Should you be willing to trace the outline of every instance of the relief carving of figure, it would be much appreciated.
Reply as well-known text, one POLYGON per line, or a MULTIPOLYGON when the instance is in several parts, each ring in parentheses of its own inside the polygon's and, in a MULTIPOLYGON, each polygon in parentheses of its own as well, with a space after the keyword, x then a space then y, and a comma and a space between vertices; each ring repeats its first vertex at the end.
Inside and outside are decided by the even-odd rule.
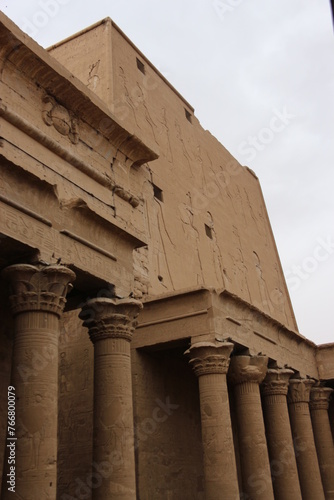
POLYGON ((169 130, 167 118, 167 112, 165 108, 162 108, 162 118, 163 119, 159 120, 162 126, 160 133, 160 135, 164 135, 164 155, 168 162, 172 163, 173 161, 173 157, 170 139, 170 135, 169 130))
POLYGON ((62 352, 60 355, 59 375, 60 379, 60 393, 63 394, 68 392, 70 387, 69 374, 71 367, 69 363, 66 358, 66 352, 62 352))

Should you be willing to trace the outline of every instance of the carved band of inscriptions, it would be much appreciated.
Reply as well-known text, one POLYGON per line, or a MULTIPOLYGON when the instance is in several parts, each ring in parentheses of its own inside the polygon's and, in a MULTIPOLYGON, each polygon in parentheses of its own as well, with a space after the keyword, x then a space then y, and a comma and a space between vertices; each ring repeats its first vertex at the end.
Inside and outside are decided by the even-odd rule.
POLYGON ((229 378, 232 384, 235 385, 246 383, 253 383, 260 384, 266 376, 267 371, 268 357, 261 355, 256 356, 236 356, 232 357, 231 362, 231 367, 229 373, 229 378))
POLYGON ((0 194, 0 201, 10 206, 19 211, 24 213, 29 216, 50 227, 52 227, 52 223, 50 220, 43 217, 39 214, 16 202, 7 197, 0 194))
POLYGON ((64 107, 57 102, 52 96, 46 95, 43 99, 44 107, 42 112, 42 116, 45 123, 49 126, 53 126, 61 135, 68 136, 70 140, 73 144, 77 144, 79 141, 79 135, 78 120, 64 107))
POLYGON ((43 259, 49 262, 50 256, 54 254, 57 258, 62 256, 62 262, 66 264, 70 263, 105 280, 109 279, 111 271, 116 279, 128 280, 128 277, 120 276, 119 268, 111 269, 112 263, 111 258, 114 262, 115 258, 110 252, 107 252, 91 243, 87 245, 85 240, 72 233, 64 231, 60 232, 54 228, 50 227, 38 220, 33 220, 30 215, 23 213, 18 210, 4 204, 0 202, 0 230, 4 234, 15 239, 19 236, 21 241, 33 248, 38 248, 44 256, 43 259))
POLYGON ((227 373, 230 361, 230 355, 235 344, 229 342, 218 344, 207 342, 199 342, 194 344, 184 353, 189 356, 190 360, 189 362, 197 376, 212 374, 225 374, 227 373))
POLYGON ((2 275, 10 284, 10 301, 12 309, 14 315, 24 312, 31 311, 43 311, 56 314, 60 316, 65 306, 67 293, 72 287, 70 282, 75 280, 75 275, 73 271, 63 266, 51 266, 39 268, 28 264, 18 264, 7 267, 2 271, 2 275))
POLYGON ((143 306, 140 301, 132 299, 120 299, 98 298, 87 301, 80 312, 79 316, 83 321, 83 325, 88 328, 90 338, 93 343, 108 338, 131 340, 137 323, 136 320, 143 306))
POLYGON ((309 403, 310 397, 310 392, 312 387, 315 383, 315 380, 311 379, 291 379, 290 381, 288 395, 288 404, 301 403, 309 403))
POLYGON ((268 369, 267 374, 261 386, 261 391, 264 396, 275 395, 282 395, 286 396, 288 392, 289 385, 289 381, 290 377, 294 374, 293 370, 287 369, 268 369))
POLYGON ((320 387, 313 387, 310 392, 310 409, 313 410, 328 410, 329 406, 329 402, 332 392, 333 394, 333 389, 329 387, 324 387, 318 386, 320 387))

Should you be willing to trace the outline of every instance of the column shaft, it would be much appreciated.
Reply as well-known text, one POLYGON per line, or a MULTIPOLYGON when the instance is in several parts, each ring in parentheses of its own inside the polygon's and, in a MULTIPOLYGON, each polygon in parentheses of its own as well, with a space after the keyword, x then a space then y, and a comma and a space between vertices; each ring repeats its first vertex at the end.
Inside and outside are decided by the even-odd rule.
POLYGON ((332 436, 332 437, 334 443, 334 399, 333 396, 330 400, 329 404, 329 408, 328 412, 329 414, 330 424, 332 436))
POLYGON ((264 356, 258 356, 254 357, 246 356, 236 356, 231 359, 230 377, 232 382, 235 386, 234 391, 240 453, 241 475, 242 479, 243 491, 247 498, 259 500, 273 500, 274 498, 266 439, 261 403, 259 384, 264 379, 267 369, 268 358, 264 356))
POLYGON ((142 306, 140 302, 133 300, 101 299, 88 300, 80 315, 89 330, 90 337, 94 345, 94 429, 93 452, 93 472, 100 471, 99 483, 92 490, 92 500, 120 499, 134 500, 136 496, 136 486, 132 389, 130 347, 130 343, 135 325, 135 320, 142 306))
MULTIPOLYGON (((6 277, 10 282, 12 291, 10 299, 14 316, 14 342, 11 383, 16 393, 16 454, 15 461, 16 483, 15 493, 20 498, 38 498, 42 496, 55 500, 57 492, 57 430, 58 398, 58 350, 59 318, 65 304, 65 297, 70 281, 76 279, 73 272, 61 266, 51 266, 39 269, 29 265, 18 265, 7 268, 4 272, 6 277)), ((2 499, 13 498, 13 493, 9 491, 4 478, 2 499)))
MULTIPOLYGON (((94 358, 94 439, 93 459, 97 465, 112 469, 112 481, 115 487, 119 485, 118 489, 124 491, 110 491, 110 484, 104 486, 108 495, 114 493, 113 499, 119 497, 115 494, 120 492, 120 499, 127 488, 128 490, 129 498, 135 498, 135 469, 133 415, 130 346, 129 342, 123 339, 105 339, 104 341, 95 343, 94 358)), ((101 488, 93 498, 105 498, 101 488)))
POLYGON ((310 411, 315 442, 318 458, 323 486, 326 500, 334 500, 334 449, 328 413, 329 401, 330 396, 333 390, 327 387, 316 387, 311 389, 310 411))
POLYGON ((314 381, 307 379, 291 379, 288 396, 290 421, 294 443, 298 472, 303 500, 323 500, 325 499, 316 450, 309 408, 310 387, 314 384, 314 381))
POLYGON ((187 353, 191 356, 190 362, 199 380, 199 386, 203 451, 204 457, 205 489, 205 500, 221 500, 229 498, 235 500, 239 498, 237 474, 234 450, 226 376, 229 363, 229 356, 234 344, 226 343, 217 345, 208 342, 193 344, 187 353))
POLYGON ((262 396, 264 417, 270 462, 271 472, 275 496, 275 500, 302 500, 295 455, 294 450, 287 403, 288 382, 293 372, 292 370, 276 369, 270 369, 262 385, 262 396))

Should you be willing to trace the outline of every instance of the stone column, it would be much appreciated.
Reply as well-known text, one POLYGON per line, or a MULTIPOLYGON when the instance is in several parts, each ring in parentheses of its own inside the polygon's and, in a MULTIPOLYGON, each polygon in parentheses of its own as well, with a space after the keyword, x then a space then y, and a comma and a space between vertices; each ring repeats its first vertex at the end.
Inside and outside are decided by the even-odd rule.
POLYGON ((269 369, 261 387, 264 417, 270 462, 273 485, 275 496, 275 500, 302 500, 297 467, 290 424, 287 402, 287 397, 289 381, 294 372, 288 369, 269 369))
POLYGON ((15 388, 16 398, 16 461, 15 465, 16 481, 15 495, 9 491, 4 475, 2 499, 23 498, 46 498, 55 500, 57 491, 57 426, 58 404, 58 350, 59 320, 66 301, 65 297, 70 286, 70 281, 75 280, 75 273, 62 266, 37 267, 30 265, 19 264, 8 267, 3 271, 3 275, 10 283, 10 301, 14 319, 14 340, 11 385, 15 388))
POLYGON ((217 344, 209 342, 199 342, 192 345, 186 353, 190 356, 190 363, 199 380, 199 387, 203 451, 204 455, 205 495, 206 500, 212 500, 235 499, 239 498, 237 473, 234 450, 226 376, 229 364, 229 357, 234 345, 228 342, 217 344))
POLYGON ((242 493, 248 498, 259 500, 274 500, 274 496, 271 477, 269 461, 261 403, 259 384, 263 381, 267 371, 268 357, 259 355, 254 357, 246 356, 236 356, 231 358, 229 377, 234 387, 234 393, 239 443, 242 485, 243 489, 242 493))
POLYGON ((328 387, 319 387, 311 388, 310 399, 310 410, 314 436, 324 491, 326 500, 334 500, 334 448, 328 412, 329 404, 329 399, 333 391, 334 390, 328 387))
POLYGON ((325 499, 314 438, 309 408, 310 389, 315 382, 309 379, 291 379, 289 387, 288 398, 290 421, 294 443, 298 471, 302 496, 303 500, 323 500, 325 499))
POLYGON ((330 422, 331 429, 333 441, 334 443, 334 398, 332 397, 329 402, 329 410, 328 410, 330 422))
POLYGON ((83 324, 89 329, 90 338, 94 345, 94 429, 93 452, 93 476, 98 471, 99 476, 92 490, 92 500, 121 499, 136 499, 136 485, 134 443, 134 430, 130 350, 130 344, 135 326, 135 320, 138 315, 142 305, 139 301, 128 299, 121 300, 104 298, 88 300, 79 316, 84 320, 83 324))

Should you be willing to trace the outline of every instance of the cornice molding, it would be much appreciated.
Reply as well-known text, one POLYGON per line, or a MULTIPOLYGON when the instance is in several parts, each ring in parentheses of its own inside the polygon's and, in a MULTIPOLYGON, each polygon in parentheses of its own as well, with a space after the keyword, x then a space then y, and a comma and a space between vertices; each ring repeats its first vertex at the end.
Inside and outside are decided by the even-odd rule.
POLYGON ((28 78, 34 81, 38 78, 39 86, 44 89, 46 93, 55 98, 61 105, 88 124, 94 129, 99 131, 118 150, 131 160, 133 166, 137 167, 147 162, 152 161, 158 158, 158 152, 145 145, 143 141, 131 132, 123 127, 101 99, 55 59, 44 49, 26 35, 10 20, 0 11, 0 81, 3 72, 9 62, 28 78))

